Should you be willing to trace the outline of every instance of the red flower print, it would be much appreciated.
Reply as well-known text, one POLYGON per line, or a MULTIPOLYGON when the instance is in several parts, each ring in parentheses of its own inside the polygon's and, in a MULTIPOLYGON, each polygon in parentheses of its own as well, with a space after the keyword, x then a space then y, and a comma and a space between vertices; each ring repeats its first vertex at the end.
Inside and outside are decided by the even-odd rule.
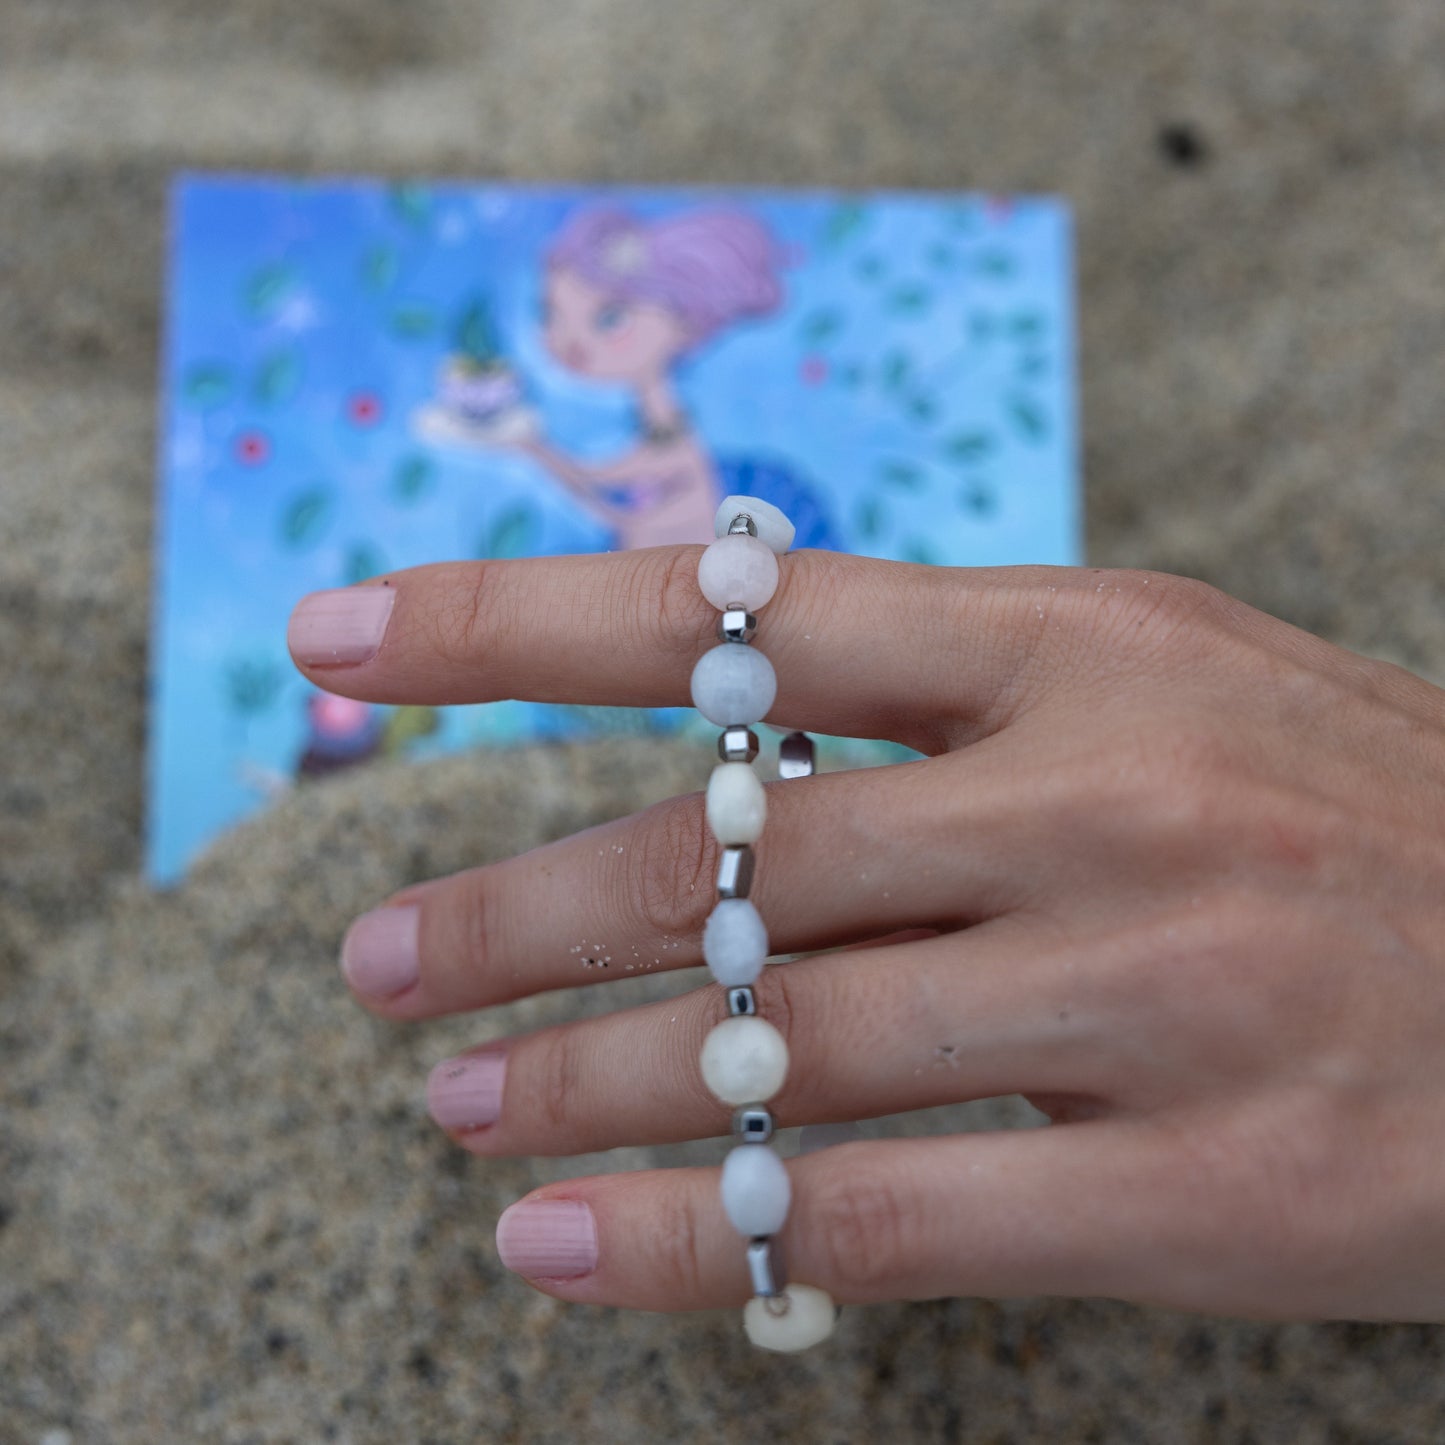
POLYGON ((241 432, 235 439, 233 450, 237 461, 246 466, 253 467, 264 465, 270 458, 272 449, 270 440, 264 433, 252 430, 241 432))
POLYGON ((358 391, 351 395, 347 403, 347 413, 350 420, 355 426, 371 426, 380 421, 383 409, 380 399, 375 393, 368 391, 358 391))

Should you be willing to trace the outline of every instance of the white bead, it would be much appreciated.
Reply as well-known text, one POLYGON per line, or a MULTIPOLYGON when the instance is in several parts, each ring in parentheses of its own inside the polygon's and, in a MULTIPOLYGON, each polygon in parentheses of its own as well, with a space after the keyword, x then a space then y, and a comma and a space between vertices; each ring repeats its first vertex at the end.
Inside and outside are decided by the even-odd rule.
POLYGON ((796 529, 783 512, 775 506, 757 497, 742 495, 730 495, 721 502, 715 517, 715 534, 719 537, 727 535, 733 519, 740 513, 746 513, 753 519, 757 538, 779 554, 787 552, 793 543, 796 529))
POLYGON ((763 607, 774 595, 779 579, 777 556, 765 542, 745 534, 723 536, 706 547, 699 561, 698 578, 700 589, 711 604, 721 610, 737 604, 752 613, 763 607))
POLYGON ((704 653, 696 664, 691 677, 691 692, 694 704, 710 722, 719 727, 746 726, 760 721, 772 707, 776 696, 776 675, 767 657, 750 646, 722 643, 704 653))
POLYGON ((704 959, 718 982, 728 988, 752 985, 761 974, 768 951, 768 940, 765 926, 755 906, 748 899, 734 898, 718 901, 705 925, 702 942, 704 959))
POLYGON ((751 1343, 761 1348, 782 1352, 796 1352, 821 1342, 833 1333, 837 1316, 833 1299, 825 1290, 805 1284, 788 1284, 782 1293, 789 1303, 787 1312, 779 1315, 771 1312, 764 1297, 755 1297, 746 1304, 743 1317, 745 1331, 751 1343))
POLYGON ((791 1185, 787 1169, 772 1148, 765 1144, 749 1143, 733 1147, 723 1165, 720 1183, 721 1200, 729 1221, 738 1232, 749 1239, 776 1234, 786 1221, 791 1198, 791 1185))
POLYGON ((777 1093, 786 1078, 788 1063, 788 1047, 779 1031, 761 1018, 743 1015, 729 1018, 716 1025, 707 1035, 701 1052, 700 1067, 706 1086, 721 1101, 733 1105, 765 1102, 777 1093))
POLYGON ((727 847, 754 843, 761 837, 765 823, 767 802, 765 790, 753 768, 746 762, 723 763, 714 768, 708 783, 705 806, 707 822, 717 841, 727 847))

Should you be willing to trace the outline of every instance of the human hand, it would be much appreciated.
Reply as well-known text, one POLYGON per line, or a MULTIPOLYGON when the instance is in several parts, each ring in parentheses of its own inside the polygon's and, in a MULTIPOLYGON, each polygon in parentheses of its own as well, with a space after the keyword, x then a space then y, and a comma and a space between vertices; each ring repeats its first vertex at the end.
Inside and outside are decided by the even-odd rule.
MULTIPOLYGON (((1156 573, 1048 568, 949 570, 804 551, 781 558, 782 582, 757 636, 780 679, 770 722, 811 731, 898 740, 928 755, 921 761, 774 784, 753 893, 777 951, 804 952, 925 928, 937 933, 769 967, 758 982, 759 1012, 786 1035, 792 1067, 771 1107, 781 1126, 866 1117, 1021 1092, 1055 1121, 1041 1130, 845 1143, 789 1162, 794 1203, 780 1242, 791 1273, 846 1302, 949 1296, 1094 1295, 1251 1318, 1445 1320, 1445 694, 1399 668, 1352 655, 1198 583, 1156 573)), ((717 620, 696 586, 697 546, 606 555, 429 566, 304 600, 291 622, 291 651, 307 677, 332 692, 389 704, 527 699, 641 706, 687 704, 689 675, 717 620)), ((469 1010, 578 983, 575 940, 599 937, 678 967, 698 964, 717 860, 698 793, 494 865, 408 889, 353 924, 343 952, 350 985, 375 1015, 405 1020, 469 1010)), ((465 1148, 482 1155, 567 1154, 727 1133, 729 1112, 702 1085, 697 1053, 726 1003, 710 985, 681 998, 538 1031, 439 1065, 430 1084, 433 1113, 465 1148)), ((560 1299, 667 1310, 739 1304, 750 1293, 742 1251, 718 1199, 716 1170, 680 1169, 578 1178, 538 1189, 504 1213, 497 1236, 503 1260, 560 1299)))

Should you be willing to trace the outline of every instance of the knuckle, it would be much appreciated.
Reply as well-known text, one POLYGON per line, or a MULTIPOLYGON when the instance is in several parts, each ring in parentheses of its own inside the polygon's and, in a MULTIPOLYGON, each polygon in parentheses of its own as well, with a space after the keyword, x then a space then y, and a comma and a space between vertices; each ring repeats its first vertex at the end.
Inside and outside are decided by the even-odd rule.
POLYGON ((718 852, 704 823, 702 796, 694 795, 655 805, 640 830, 640 845, 629 852, 631 873, 623 894, 629 901, 631 924, 640 926, 646 936, 673 938, 698 934, 712 905, 718 852))
POLYGON ((698 585, 697 574, 699 547, 679 546, 667 551, 665 555, 641 551, 630 591, 644 628, 653 632, 647 640, 650 646, 666 649, 694 646, 700 633, 705 632, 710 614, 698 585))
POLYGON ((539 1119, 550 1135, 565 1137, 576 1122, 576 1102, 581 1081, 580 1042, 576 1028, 562 1027, 538 1044, 539 1056, 532 1064, 529 1094, 539 1119))
POLYGON ((459 955, 468 974, 480 978, 485 972, 500 977, 501 970, 486 967, 502 956, 498 925, 499 919, 484 870, 466 878, 450 903, 454 921, 453 928, 459 955))
POLYGON ((1076 597, 1084 606, 1074 608, 1075 617, 1092 642, 1099 646, 1122 647, 1132 652, 1150 652, 1177 642, 1180 633, 1198 634, 1228 622, 1240 605, 1217 588, 1197 579, 1161 572, 1120 569, 1087 574, 1076 597))
POLYGON ((432 643, 439 658, 448 664, 463 665, 474 661, 483 648, 497 650, 499 639, 510 625, 506 591, 502 584, 503 565, 492 560, 469 564, 432 617, 432 643))
POLYGON ((679 1304, 703 1297, 703 1270, 698 1220, 687 1198, 669 1191, 660 1198, 654 1236, 656 1249, 651 1258, 657 1281, 669 1300, 679 1304))
POLYGON ((897 1179, 877 1170, 848 1170, 813 1184, 808 1193, 808 1239, 822 1253, 820 1262, 830 1287, 861 1299, 886 1296, 897 1290, 899 1280, 909 1272, 911 1251, 920 1234, 914 1210, 897 1179))

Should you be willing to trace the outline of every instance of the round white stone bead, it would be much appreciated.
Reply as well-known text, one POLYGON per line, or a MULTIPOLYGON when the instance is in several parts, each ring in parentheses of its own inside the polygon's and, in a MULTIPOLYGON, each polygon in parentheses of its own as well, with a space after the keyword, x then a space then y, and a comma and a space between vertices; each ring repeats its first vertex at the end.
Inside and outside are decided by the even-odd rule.
POLYGON ((723 1163, 720 1185, 721 1200, 727 1217, 737 1231, 748 1239, 776 1234, 786 1221, 791 1199, 791 1185, 787 1169, 772 1148, 765 1144, 748 1143, 734 1147, 723 1163))
POLYGON ((700 1069, 707 1087, 718 1098, 727 1104, 762 1103, 776 1095, 787 1075, 788 1053, 786 1043, 777 1029, 759 1017, 742 1015, 721 1021, 707 1035, 700 1055, 700 1069))
POLYGON ((763 832, 767 808, 766 791, 754 770, 748 763, 732 762, 715 767, 708 782, 705 807, 707 822, 716 839, 725 846, 756 843, 763 832))
POLYGON ((723 536, 707 546, 699 561, 698 578, 700 589, 711 604, 721 610, 737 604, 754 613, 774 596, 779 580, 777 556, 765 542, 745 534, 723 536))
POLYGON ((744 1329, 751 1343, 761 1348, 782 1352, 796 1352, 821 1342, 832 1334, 836 1323, 836 1309, 832 1297, 820 1288, 804 1284, 788 1284, 782 1293, 789 1303, 785 1314, 773 1314, 768 1307, 768 1301, 761 1297, 753 1297, 744 1308, 744 1329))
POLYGON ((776 694, 776 675, 767 657, 750 646, 722 643, 704 653, 695 665, 691 679, 691 692, 694 704, 709 721, 718 727, 743 726, 759 722, 772 707, 776 694))
POLYGON ((746 513, 753 519, 757 538, 778 554, 786 553, 793 543, 796 529, 780 509, 760 498, 744 495, 730 495, 724 498, 715 515, 715 533, 719 538, 727 535, 733 519, 740 513, 746 513))
POLYGON ((768 940, 765 926, 755 906, 746 898, 719 900, 705 924, 702 943, 704 959, 718 982, 728 988, 751 985, 761 974, 768 952, 768 940))

